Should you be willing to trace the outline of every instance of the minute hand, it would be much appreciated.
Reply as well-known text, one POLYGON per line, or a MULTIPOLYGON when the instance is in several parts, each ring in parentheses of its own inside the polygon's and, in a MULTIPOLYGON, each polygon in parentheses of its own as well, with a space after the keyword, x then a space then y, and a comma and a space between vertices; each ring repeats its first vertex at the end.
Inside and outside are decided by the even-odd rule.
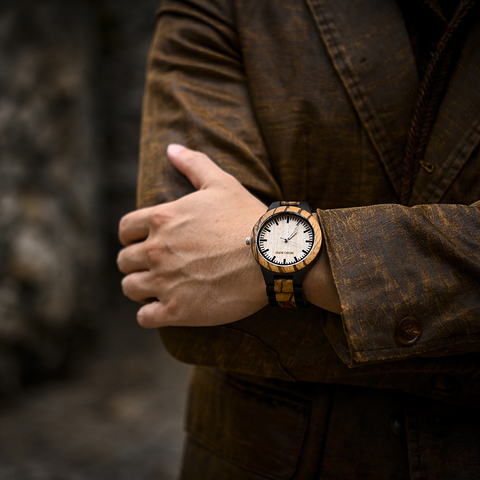
POLYGON ((298 229, 298 224, 297 226, 294 230, 286 239, 288 241, 296 234, 298 229))

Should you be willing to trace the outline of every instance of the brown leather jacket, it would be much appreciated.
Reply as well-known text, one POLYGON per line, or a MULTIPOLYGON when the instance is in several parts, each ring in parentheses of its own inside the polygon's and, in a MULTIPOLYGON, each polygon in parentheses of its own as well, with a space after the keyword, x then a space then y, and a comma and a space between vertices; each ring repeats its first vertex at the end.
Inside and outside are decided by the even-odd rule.
POLYGON ((164 328, 161 333, 164 344, 175 357, 188 363, 217 368, 241 379, 243 375, 292 382, 319 382, 399 390, 452 403, 475 406, 480 403, 480 148, 480 20, 471 29, 438 113, 408 207, 398 205, 404 150, 419 82, 413 55, 401 12, 394 0, 285 0, 281 2, 253 0, 163 0, 150 59, 142 131, 138 205, 143 207, 175 199, 192 191, 190 184, 167 163, 165 145, 175 142, 206 153, 266 203, 279 199, 307 201, 318 210, 342 308, 341 317, 312 307, 306 311, 264 309, 253 316, 230 325, 204 328, 164 328), (415 317, 413 333, 402 328, 404 317, 415 317))

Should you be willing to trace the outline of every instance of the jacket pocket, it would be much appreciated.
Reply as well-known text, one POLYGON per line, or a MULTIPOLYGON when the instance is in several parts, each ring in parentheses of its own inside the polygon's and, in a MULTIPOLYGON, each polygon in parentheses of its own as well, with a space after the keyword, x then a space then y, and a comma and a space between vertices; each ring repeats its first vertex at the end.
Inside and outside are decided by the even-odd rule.
POLYGON ((187 412, 187 431, 191 439, 219 458, 219 464, 227 462, 239 468, 272 480, 279 480, 291 478, 297 467, 307 427, 310 409, 309 401, 283 392, 235 379, 223 373, 205 369, 197 369, 192 379, 189 404, 187 412))

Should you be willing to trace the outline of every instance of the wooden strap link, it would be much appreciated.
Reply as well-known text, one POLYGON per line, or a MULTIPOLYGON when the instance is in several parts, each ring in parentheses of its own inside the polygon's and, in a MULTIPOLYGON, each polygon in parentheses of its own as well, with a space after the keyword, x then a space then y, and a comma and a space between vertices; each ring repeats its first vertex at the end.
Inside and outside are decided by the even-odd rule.
POLYGON ((293 278, 275 278, 272 284, 267 284, 267 294, 270 304, 273 306, 285 308, 304 308, 308 306, 308 303, 305 298, 303 293, 303 289, 301 285, 294 285, 293 278))
POLYGON ((293 280, 291 279, 282 279, 284 278, 274 280, 274 286, 275 298, 279 306, 283 308, 295 308, 297 307, 295 299, 293 280))

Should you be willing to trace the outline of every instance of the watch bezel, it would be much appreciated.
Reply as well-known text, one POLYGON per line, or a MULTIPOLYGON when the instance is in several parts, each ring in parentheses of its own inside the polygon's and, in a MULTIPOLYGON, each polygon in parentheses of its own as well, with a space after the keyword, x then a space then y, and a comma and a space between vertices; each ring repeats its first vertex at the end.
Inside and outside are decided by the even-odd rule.
POLYGON ((322 234, 320 226, 318 222, 312 213, 299 207, 291 206, 281 206, 268 211, 261 217, 253 229, 252 236, 251 249, 255 259, 264 268, 272 272, 282 274, 292 274, 305 268, 313 262, 319 253, 322 243, 322 234), (258 234, 264 224, 273 217, 281 215, 286 213, 290 213, 301 217, 310 224, 314 233, 314 243, 308 255, 302 260, 294 264, 288 265, 278 265, 270 262, 260 252, 258 246, 258 234))

